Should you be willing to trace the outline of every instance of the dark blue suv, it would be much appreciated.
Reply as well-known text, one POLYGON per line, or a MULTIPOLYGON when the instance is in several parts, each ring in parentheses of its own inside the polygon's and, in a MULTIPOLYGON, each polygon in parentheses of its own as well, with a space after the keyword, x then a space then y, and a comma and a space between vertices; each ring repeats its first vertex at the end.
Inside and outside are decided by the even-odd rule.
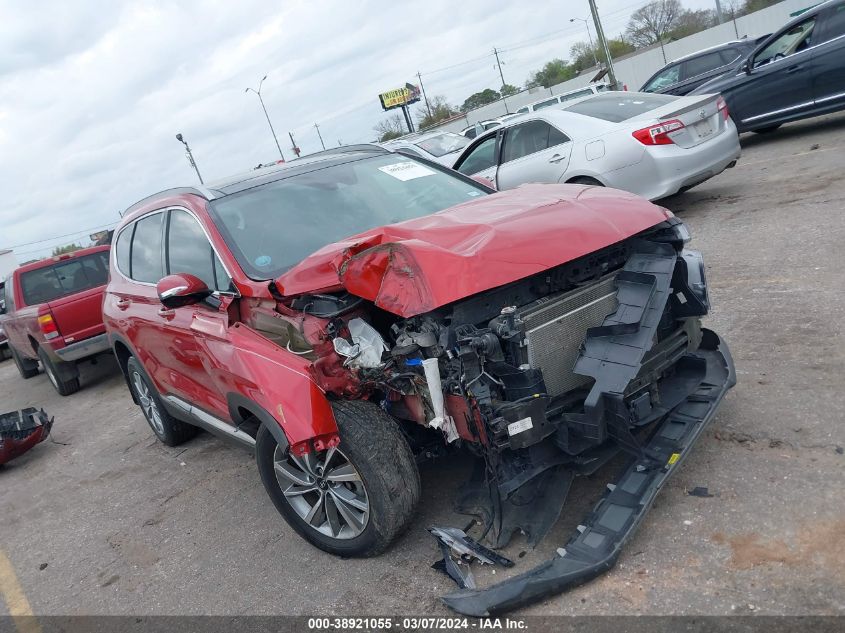
POLYGON ((816 116, 845 109, 845 0, 830 0, 810 9, 764 40, 739 67, 738 71, 727 73, 698 87, 691 94, 721 93, 739 131, 769 132, 787 122, 816 116))

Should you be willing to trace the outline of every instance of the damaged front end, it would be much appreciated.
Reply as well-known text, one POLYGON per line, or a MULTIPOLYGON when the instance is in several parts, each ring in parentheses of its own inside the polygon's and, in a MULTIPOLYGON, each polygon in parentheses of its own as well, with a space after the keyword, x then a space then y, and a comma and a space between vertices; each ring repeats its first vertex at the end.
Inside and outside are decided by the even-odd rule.
MULTIPOLYGON (((281 296, 271 318, 257 310, 245 320, 287 349, 311 360, 312 377, 327 393, 344 398, 369 398, 400 422, 411 443, 420 438, 413 428, 435 430, 446 445, 461 445, 479 457, 479 467, 457 501, 459 511, 480 517, 482 540, 495 549, 506 545, 517 530, 534 546, 558 519, 574 476, 593 473, 622 451, 632 462, 565 546, 547 564, 486 589, 467 588, 444 597, 446 605, 466 615, 483 616, 513 609, 588 580, 612 567, 625 540, 633 533, 665 480, 682 460, 736 379, 730 353, 716 334, 701 328, 700 319, 710 308, 701 254, 684 248, 689 236, 683 223, 672 216, 652 228, 568 262, 419 314, 403 317, 349 292, 281 296)), ((417 287, 412 264, 401 271, 417 287)), ((379 260, 382 272, 391 266, 379 260)))

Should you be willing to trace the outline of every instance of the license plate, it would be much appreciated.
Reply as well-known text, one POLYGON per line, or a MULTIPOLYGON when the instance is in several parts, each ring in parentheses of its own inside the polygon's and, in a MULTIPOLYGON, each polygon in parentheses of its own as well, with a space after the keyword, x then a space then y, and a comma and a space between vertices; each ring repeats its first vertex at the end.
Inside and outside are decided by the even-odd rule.
POLYGON ((710 125, 709 121, 701 121, 697 123, 696 122, 695 127, 696 131, 701 138, 709 136, 713 133, 713 129, 710 125))

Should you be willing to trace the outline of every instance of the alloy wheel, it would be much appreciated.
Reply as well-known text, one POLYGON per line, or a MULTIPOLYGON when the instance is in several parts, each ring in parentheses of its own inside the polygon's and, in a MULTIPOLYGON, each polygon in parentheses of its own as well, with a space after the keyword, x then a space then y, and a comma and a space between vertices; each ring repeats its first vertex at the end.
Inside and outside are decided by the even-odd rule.
POLYGON ((146 418, 157 434, 164 435, 164 427, 162 419, 156 403, 145 380, 138 372, 134 372, 132 377, 134 386, 143 412, 146 418))
POLYGON ((286 500, 305 523, 314 530, 332 538, 344 540, 357 537, 364 531, 369 521, 370 507, 368 496, 360 475, 344 453, 334 446, 322 451, 313 451, 300 456, 293 455, 290 451, 277 447, 273 456, 276 478, 286 500))

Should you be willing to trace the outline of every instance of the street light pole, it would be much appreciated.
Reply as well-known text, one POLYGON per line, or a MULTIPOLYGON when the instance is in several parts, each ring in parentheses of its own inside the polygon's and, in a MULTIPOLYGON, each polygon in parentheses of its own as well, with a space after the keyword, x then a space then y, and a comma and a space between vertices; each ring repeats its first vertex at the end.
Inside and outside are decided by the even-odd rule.
POLYGON ((188 143, 183 139, 183 135, 181 133, 177 133, 175 138, 179 141, 184 144, 186 151, 186 156, 188 159, 190 164, 195 170, 199 180, 202 185, 204 182, 197 165, 194 159, 188 143))
POLYGON ((597 33, 597 38, 605 54, 610 87, 613 90, 618 90, 619 88, 615 74, 609 49, 600 20, 595 0, 588 0, 593 20, 597 33))
POLYGON ((262 97, 261 92, 262 85, 267 76, 266 74, 259 83, 258 89, 248 88, 245 89, 245 93, 251 91, 255 93, 258 97, 260 102, 275 142, 276 144, 282 160, 285 161, 284 156, 279 143, 274 129, 262 97))
POLYGON ((600 64, 596 54, 596 50, 591 36, 591 32, 589 28, 589 23, 586 19, 580 18, 571 18, 570 21, 571 23, 577 20, 578 21, 584 22, 588 35, 589 42, 591 51, 594 58, 595 65, 600 68, 600 64))

